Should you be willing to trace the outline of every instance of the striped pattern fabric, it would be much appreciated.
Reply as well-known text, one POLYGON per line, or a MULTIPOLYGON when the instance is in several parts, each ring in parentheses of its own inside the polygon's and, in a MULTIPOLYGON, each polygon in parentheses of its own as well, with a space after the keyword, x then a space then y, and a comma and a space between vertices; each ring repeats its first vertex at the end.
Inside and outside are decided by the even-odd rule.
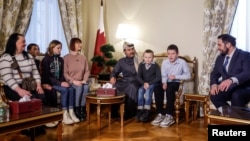
MULTIPOLYGON (((18 85, 22 83, 22 80, 19 75, 17 69, 12 69, 11 67, 11 63, 12 65, 13 61, 12 57, 8 54, 3 54, 0 59, 0 68, 1 80, 4 84, 9 86, 10 87, 14 90, 18 85)), ((37 83, 41 83, 41 79, 35 63, 33 58, 30 54, 29 57, 30 57, 29 59, 25 59, 22 53, 17 55, 15 55, 15 57, 19 65, 20 69, 22 73, 23 78, 25 78, 31 76, 31 72, 37 83)))

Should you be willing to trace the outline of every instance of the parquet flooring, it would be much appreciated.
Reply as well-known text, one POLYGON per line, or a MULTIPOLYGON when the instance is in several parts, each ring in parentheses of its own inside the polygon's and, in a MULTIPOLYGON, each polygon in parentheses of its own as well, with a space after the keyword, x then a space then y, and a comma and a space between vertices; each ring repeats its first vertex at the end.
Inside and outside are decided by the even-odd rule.
MULTIPOLYGON (((63 141, 207 141, 207 129, 203 122, 203 118, 199 118, 195 121, 193 121, 189 124, 186 124, 183 120, 179 125, 175 124, 167 128, 163 128, 156 126, 152 126, 149 121, 145 123, 139 122, 134 119, 126 120, 122 129, 120 126, 120 122, 117 120, 113 120, 111 125, 108 125, 107 115, 102 115, 102 130, 97 129, 96 115, 93 112, 91 115, 91 121, 88 126, 86 121, 85 121, 72 125, 63 125, 63 141)), ((17 132, 6 135, 1 135, 0 140, 9 141, 29 141, 29 137, 19 134, 21 133, 17 132)), ((47 128, 46 131, 47 133, 45 135, 41 135, 35 138, 36 141, 56 141, 56 128, 47 128)))

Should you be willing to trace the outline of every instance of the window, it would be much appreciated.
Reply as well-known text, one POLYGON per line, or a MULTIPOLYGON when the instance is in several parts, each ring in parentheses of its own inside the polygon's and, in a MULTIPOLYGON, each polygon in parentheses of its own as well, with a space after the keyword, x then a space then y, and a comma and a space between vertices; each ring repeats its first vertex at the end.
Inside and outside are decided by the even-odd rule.
POLYGON ((237 8, 236 15, 235 15, 231 31, 231 33, 230 34, 237 38, 236 42, 237 44, 236 46, 241 49, 243 50, 250 51, 250 24, 247 23, 250 23, 250 1, 248 0, 239 0, 238 6, 237 8))
POLYGON ((65 36, 64 31, 62 26, 62 22, 59 9, 58 2, 57 0, 34 0, 34 4, 31 19, 31 21, 26 34, 26 44, 35 43, 39 45, 41 53, 45 53, 50 42, 55 39, 60 41, 62 43, 62 47, 61 56, 63 56, 69 52, 68 47, 65 36))

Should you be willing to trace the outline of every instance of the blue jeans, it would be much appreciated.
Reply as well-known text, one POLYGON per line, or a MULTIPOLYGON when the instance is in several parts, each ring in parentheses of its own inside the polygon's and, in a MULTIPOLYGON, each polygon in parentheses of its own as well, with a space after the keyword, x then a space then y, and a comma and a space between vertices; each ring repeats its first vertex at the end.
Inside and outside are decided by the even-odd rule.
POLYGON ((85 106, 86 102, 86 96, 88 95, 89 89, 89 85, 87 84, 82 84, 81 86, 77 86, 72 84, 73 89, 74 87, 75 93, 75 106, 77 107, 81 106, 85 106))
POLYGON ((53 85, 53 88, 60 92, 61 96, 61 101, 62 109, 64 110, 73 109, 75 100, 75 96, 74 89, 73 87, 64 87, 56 85, 53 85))
POLYGON ((148 89, 144 89, 144 86, 141 86, 138 91, 138 109, 144 109, 142 108, 146 109, 150 109, 152 100, 152 95, 154 90, 155 84, 151 84, 148 89))

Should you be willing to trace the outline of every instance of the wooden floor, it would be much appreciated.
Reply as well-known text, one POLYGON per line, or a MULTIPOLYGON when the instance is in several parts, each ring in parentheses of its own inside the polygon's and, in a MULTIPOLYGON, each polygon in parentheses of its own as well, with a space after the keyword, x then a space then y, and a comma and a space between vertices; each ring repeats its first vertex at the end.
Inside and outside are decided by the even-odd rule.
MULTIPOLYGON (((163 128, 156 126, 151 125, 150 122, 144 123, 138 122, 134 119, 126 120, 122 129, 120 126, 120 122, 117 120, 113 120, 110 126, 108 124, 107 116, 105 115, 102 116, 102 129, 100 130, 97 129, 97 126, 95 113, 92 112, 90 125, 87 125, 86 121, 77 124, 71 125, 63 125, 63 141, 207 141, 207 129, 203 122, 203 118, 199 118, 195 121, 193 121, 189 124, 186 124, 183 120, 179 125, 175 124, 167 128, 163 128)), ((19 134, 21 133, 17 132, 6 135, 1 135, 0 138, 1 141, 29 141, 29 137, 19 134)), ((41 135, 35 138, 36 141, 56 141, 56 128, 47 128, 46 131, 47 133, 45 135, 41 135)))

